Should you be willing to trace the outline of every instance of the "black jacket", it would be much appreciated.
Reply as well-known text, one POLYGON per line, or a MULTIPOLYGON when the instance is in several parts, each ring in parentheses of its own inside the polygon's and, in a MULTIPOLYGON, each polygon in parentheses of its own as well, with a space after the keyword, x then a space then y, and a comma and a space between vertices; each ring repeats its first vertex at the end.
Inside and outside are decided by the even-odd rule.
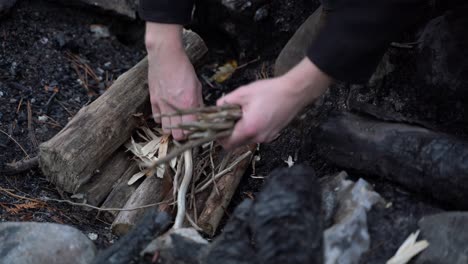
MULTIPOLYGON (((372 74, 391 41, 408 26, 414 22, 426 1, 422 0, 324 0, 323 4, 326 14, 326 20, 317 38, 308 50, 308 58, 324 72, 335 79, 355 83, 366 82, 372 74)), ((186 24, 190 22, 194 0, 140 0, 140 15, 144 20, 161 23, 186 24)))

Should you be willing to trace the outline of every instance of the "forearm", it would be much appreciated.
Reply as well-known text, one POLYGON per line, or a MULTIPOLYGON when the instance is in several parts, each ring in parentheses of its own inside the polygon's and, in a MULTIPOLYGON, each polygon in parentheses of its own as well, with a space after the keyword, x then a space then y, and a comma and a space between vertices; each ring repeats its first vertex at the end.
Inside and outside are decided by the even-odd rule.
POLYGON ((298 107, 302 108, 312 103, 326 91, 333 80, 306 57, 301 62, 284 75, 280 77, 280 81, 284 83, 283 87, 288 90, 292 97, 297 98, 298 107))

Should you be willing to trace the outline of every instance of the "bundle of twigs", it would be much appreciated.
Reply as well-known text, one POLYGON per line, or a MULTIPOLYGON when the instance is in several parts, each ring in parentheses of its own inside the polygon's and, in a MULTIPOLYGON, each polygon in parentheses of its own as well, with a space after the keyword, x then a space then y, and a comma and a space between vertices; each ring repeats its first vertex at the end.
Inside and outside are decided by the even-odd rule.
POLYGON ((216 185, 217 180, 233 170, 240 162, 251 156, 251 151, 247 151, 234 159, 228 154, 222 156, 218 154, 223 150, 214 140, 224 137, 229 136, 237 120, 241 118, 241 109, 237 106, 227 105, 219 107, 207 107, 185 110, 178 109, 173 113, 159 116, 163 117, 169 117, 177 115, 194 115, 198 120, 194 122, 184 123, 172 128, 185 130, 189 132, 188 141, 182 144, 170 139, 170 137, 161 135, 160 129, 142 128, 143 133, 139 133, 140 138, 144 139, 144 143, 136 143, 133 138, 126 146, 136 156, 143 171, 136 174, 128 183, 132 184, 142 177, 156 175, 160 177, 171 175, 173 184, 173 190, 167 200, 173 200, 173 204, 177 204, 177 214, 175 220, 174 228, 180 228, 186 219, 192 226, 199 230, 198 223, 197 195, 211 187, 215 188, 219 192, 216 185), (196 152, 195 159, 192 152, 196 152))

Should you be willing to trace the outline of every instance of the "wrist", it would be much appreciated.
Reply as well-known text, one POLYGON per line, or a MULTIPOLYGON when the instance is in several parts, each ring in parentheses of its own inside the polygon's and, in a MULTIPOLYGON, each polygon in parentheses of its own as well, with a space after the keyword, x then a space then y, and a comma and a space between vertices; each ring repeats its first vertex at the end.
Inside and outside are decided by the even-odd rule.
POLYGON ((148 22, 146 23, 145 44, 148 53, 160 52, 158 51, 164 50, 164 52, 172 52, 183 51, 182 34, 183 29, 181 25, 173 24, 168 24, 148 22))

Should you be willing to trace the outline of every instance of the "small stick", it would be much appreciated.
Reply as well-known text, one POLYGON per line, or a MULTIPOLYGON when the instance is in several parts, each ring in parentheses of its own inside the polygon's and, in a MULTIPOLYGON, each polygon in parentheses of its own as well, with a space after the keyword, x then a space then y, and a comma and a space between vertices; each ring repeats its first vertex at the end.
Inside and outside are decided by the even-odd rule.
POLYGON ((22 200, 27 200, 39 203, 43 203, 45 202, 37 199, 31 198, 29 198, 24 196, 18 195, 13 193, 7 189, 0 187, 0 191, 3 192, 12 197, 15 198, 22 200))
POLYGON ((197 225, 193 219, 192 219, 188 213, 185 214, 185 215, 188 221, 192 226, 194 229, 200 232, 204 230, 203 229, 197 225))
POLYGON ((157 206, 163 204, 164 204, 172 205, 176 203, 170 203, 170 201, 168 200, 155 203, 148 204, 136 207, 122 208, 102 208, 84 203, 79 203, 73 202, 69 200, 64 200, 49 198, 45 197, 44 199, 43 197, 43 201, 52 201, 62 203, 67 203, 71 205, 86 207, 100 211, 132 211, 157 206))
POLYGON ((27 125, 28 123, 28 131, 29 137, 34 148, 37 149, 39 144, 35 135, 33 126, 32 121, 32 110, 31 105, 29 100, 28 99, 27 104, 28 120, 27 125))
POLYGON ((215 181, 215 169, 213 157, 213 142, 211 142, 210 152, 209 154, 211 166, 212 174, 211 172, 212 178, 213 183, 214 181, 214 187, 218 195, 220 194, 219 189, 215 181))
POLYGON ((16 114, 18 114, 21 108, 23 100, 23 98, 22 96, 17 107, 16 114))
POLYGON ((260 60, 260 56, 257 57, 257 58, 250 61, 239 66, 234 70, 237 70, 243 68, 247 66, 260 60))
POLYGON ((4 134, 8 137, 19 146, 22 151, 23 151, 26 156, 26 158, 29 158, 30 157, 28 153, 26 151, 14 138, 4 131, 0 129, 0 132, 4 134))
POLYGON ((176 109, 174 113, 153 115, 153 117, 170 117, 184 115, 191 115, 200 113, 201 114, 209 114, 216 113, 221 111, 230 110, 239 110, 240 112, 240 107, 237 105, 230 105, 214 106, 204 107, 189 109, 179 109, 167 102, 165 103, 169 104, 172 108, 176 109))
POLYGON ((174 203, 177 196, 177 192, 179 183, 179 177, 181 173, 182 169, 182 165, 184 162, 184 160, 181 156, 178 160, 178 162, 175 175, 173 181, 173 195, 174 203))
POLYGON ((248 151, 239 157, 227 168, 215 175, 213 179, 211 179, 206 183, 202 186, 196 190, 196 193, 199 193, 206 189, 211 183, 223 176, 227 173, 229 172, 243 160, 249 156, 252 152, 250 151, 248 151))
POLYGON ((187 191, 192 177, 193 171, 193 165, 192 150, 186 150, 184 153, 184 158, 185 168, 184 177, 181 184, 178 194, 177 199, 177 213, 174 225, 173 227, 174 229, 183 227, 182 226, 186 210, 185 208, 186 198, 187 191))

